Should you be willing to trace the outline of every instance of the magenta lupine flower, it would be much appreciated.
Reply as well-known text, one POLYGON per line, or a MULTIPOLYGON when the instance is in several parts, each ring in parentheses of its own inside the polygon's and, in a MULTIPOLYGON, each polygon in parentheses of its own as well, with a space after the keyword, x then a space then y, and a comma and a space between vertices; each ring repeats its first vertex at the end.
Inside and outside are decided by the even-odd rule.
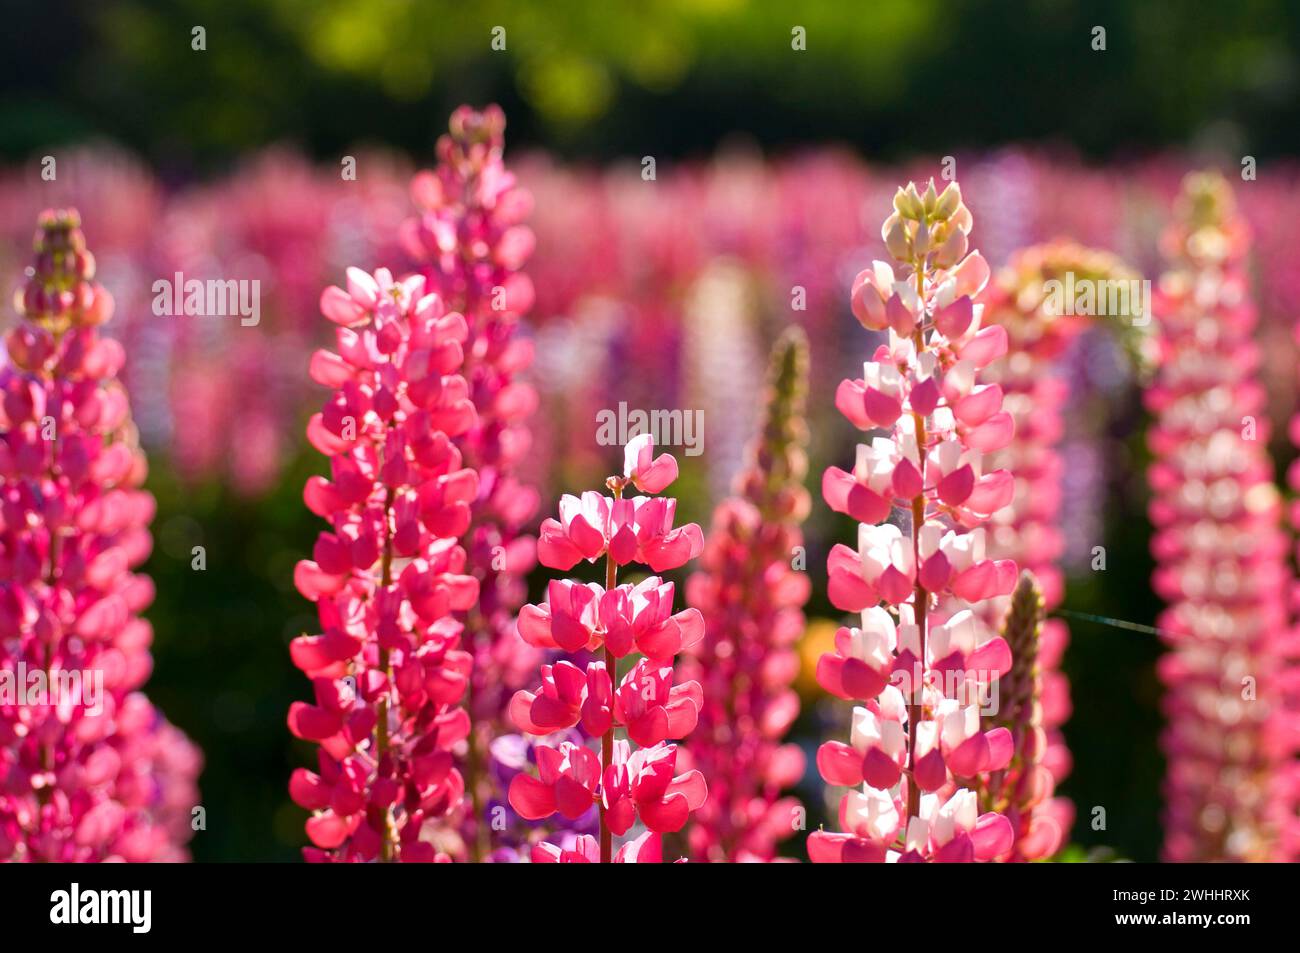
POLYGON ((694 763, 710 782, 710 799, 694 818, 689 836, 693 858, 701 861, 770 862, 776 857, 777 844, 795 831, 799 801, 781 795, 803 776, 805 758, 797 745, 780 743, 799 713, 798 695, 791 687, 800 667, 794 647, 804 628, 803 606, 811 591, 806 572, 792 568, 803 539, 799 527, 809 510, 809 495, 805 489, 807 428, 803 418, 807 371, 807 343, 802 331, 790 329, 773 348, 766 407, 758 434, 751 443, 746 467, 736 479, 735 494, 717 506, 701 560, 703 570, 690 577, 686 600, 703 614, 706 637, 683 661, 682 674, 703 683, 703 706, 689 748, 694 763))
MULTIPOLYGON (((985 322, 1006 328, 1009 338, 1008 354, 986 369, 985 379, 1002 388, 1005 408, 1015 421, 1015 437, 1005 448, 988 456, 988 464, 1006 469, 1016 475, 1014 498, 987 528, 989 553, 1014 560, 1022 570, 1032 572, 1048 613, 1060 605, 1065 589, 1060 563, 1065 550, 1062 508, 1064 464, 1058 450, 1065 426, 1062 411, 1068 395, 1068 382, 1056 371, 1059 358, 1096 319, 1084 309, 1060 308, 1061 301, 1052 295, 1053 280, 1079 293, 1086 288, 1105 294, 1103 281, 1126 281, 1135 277, 1115 256, 1060 240, 1019 250, 984 291, 985 322)), ((1018 845, 1017 854, 1033 860, 1056 852, 1073 824, 1073 806, 1068 800, 1052 796, 1054 786, 1068 776, 1072 763, 1060 727, 1071 711, 1069 683, 1059 666, 1070 636, 1064 620, 1046 618, 1032 641, 1038 689, 1039 721, 1046 747, 1034 756, 1049 771, 1052 787, 1036 793, 1032 844, 1018 845)), ((985 603, 984 622, 998 628, 1012 608, 1005 598, 985 603)), ((1016 816, 1017 837, 1030 829, 1030 822, 1016 816)), ((1113 322, 1131 322, 1133 314, 1110 315, 1113 322)))
POLYGON ((982 325, 982 307, 973 303, 990 274, 979 252, 966 253, 971 218, 955 182, 939 195, 931 184, 922 195, 912 184, 898 192, 881 234, 897 268, 878 260, 853 283, 852 310, 867 330, 890 332, 859 380, 842 383, 836 405, 861 429, 887 429, 889 434, 860 447, 853 472, 829 468, 822 489, 830 507, 859 521, 858 548, 834 547, 828 561, 830 599, 839 609, 860 614, 860 624, 838 631, 835 650, 820 659, 816 678, 829 693, 865 703, 854 709, 850 743, 828 742, 817 753, 818 768, 828 784, 851 787, 839 804, 840 834, 817 830, 807 840, 813 862, 984 861, 1000 858, 1014 842, 1011 823, 997 812, 979 813, 978 793, 988 775, 1008 766, 1014 742, 1006 727, 983 730, 980 706, 991 685, 1012 667, 1009 647, 978 620, 980 602, 1011 592, 1018 576, 1014 562, 986 556, 984 523, 1012 500, 1012 475, 984 467, 983 455, 1006 447, 1015 430, 998 385, 981 383, 981 371, 1008 349, 1005 328, 982 325), (901 524, 871 525, 889 516, 896 505, 904 508, 901 524))
POLYGON ((6 335, 9 362, 0 372, 0 725, 0 860, 65 862, 185 860, 201 759, 191 742, 162 718, 139 690, 151 672, 151 626, 139 615, 154 599, 152 580, 133 571, 150 555, 154 498, 141 488, 147 472, 126 393, 117 378, 126 356, 120 343, 99 333, 114 311, 111 295, 95 281, 95 259, 86 247, 76 211, 47 211, 41 215, 35 242, 35 262, 15 300, 22 321, 6 335))
POLYGON ((508 794, 510 806, 526 820, 542 820, 557 814, 573 822, 598 803, 601 827, 599 844, 583 837, 574 851, 543 843, 532 850, 535 862, 660 862, 659 834, 677 832, 708 798, 704 776, 697 770, 679 770, 675 743, 695 729, 703 701, 700 683, 675 677, 673 657, 704 637, 703 618, 694 607, 673 614, 673 585, 653 576, 636 585, 617 585, 617 568, 635 562, 650 565, 655 572, 678 568, 701 553, 703 542, 699 526, 671 527, 675 499, 621 496, 629 485, 650 493, 662 490, 677 476, 677 464, 669 454, 654 456, 651 436, 643 434, 626 445, 624 474, 607 479, 612 498, 593 493, 561 501, 561 520, 546 520, 538 555, 544 565, 563 570, 605 557, 605 586, 552 582, 547 606, 525 606, 519 617, 519 636, 535 646, 601 653, 583 668, 566 660, 542 667, 542 686, 517 692, 509 708, 518 729, 536 737, 579 725, 589 738, 601 738, 600 754, 581 743, 535 744, 538 776, 520 773, 512 779, 508 794), (626 833, 639 821, 648 831, 613 854, 613 838, 626 833), (643 653, 619 678, 618 661, 636 652, 643 653), (615 739, 619 728, 628 738, 615 739))
POLYGON ((534 302, 533 285, 522 269, 535 247, 534 235, 524 222, 532 208, 532 198, 503 163, 505 116, 498 106, 479 112, 463 106, 452 114, 448 133, 437 142, 438 168, 417 174, 410 189, 420 215, 402 225, 402 242, 436 292, 467 319, 464 371, 478 421, 455 438, 467 465, 479 472, 479 492, 471 504, 471 523, 462 541, 469 557, 467 571, 480 581, 480 604, 466 617, 467 647, 476 657, 468 705, 473 719, 469 784, 474 811, 467 825, 477 857, 490 853, 489 830, 482 813, 491 795, 488 748, 493 735, 509 729, 504 716, 511 692, 521 687, 535 670, 540 655, 515 637, 515 614, 526 596, 524 578, 535 562, 535 541, 521 531, 533 519, 540 499, 536 490, 521 480, 517 470, 533 442, 526 422, 539 403, 534 388, 520 377, 533 361, 533 343, 516 332, 534 302))
POLYGON ((294 801, 309 810, 307 859, 315 861, 389 860, 419 862, 450 859, 425 834, 425 823, 459 811, 465 787, 453 753, 469 734, 470 719, 462 705, 473 661, 461 645, 463 625, 455 615, 474 607, 480 587, 457 540, 466 530, 478 488, 477 474, 465 465, 453 439, 474 425, 476 417, 460 367, 467 323, 416 275, 396 282, 384 268, 372 275, 349 268, 347 289, 328 287, 320 299, 323 314, 336 324, 337 351, 319 350, 311 357, 311 377, 334 391, 306 428, 311 443, 330 460, 330 477, 311 476, 303 492, 307 507, 331 524, 294 572, 297 589, 317 605, 322 634, 300 636, 291 644, 292 661, 312 679, 315 703, 294 702, 288 717, 293 735, 319 744, 319 771, 295 770, 289 787, 294 801))
POLYGON ((1145 399, 1156 420, 1147 438, 1152 451, 1150 516, 1156 529, 1151 548, 1158 563, 1152 586, 1168 604, 1158 621, 1170 650, 1158 668, 1168 690, 1164 702, 1167 725, 1162 739, 1167 759, 1164 857, 1171 861, 1260 861, 1284 859, 1279 839, 1294 835, 1295 817, 1278 817, 1278 785, 1291 771, 1296 748, 1296 712, 1287 710, 1283 647, 1287 631, 1286 591, 1290 583, 1279 493, 1272 480, 1264 390, 1255 378, 1261 354, 1251 338, 1256 321, 1245 263, 1250 238, 1226 181, 1213 173, 1188 176, 1174 221, 1161 242, 1169 264, 1154 298, 1158 337, 1157 377, 1145 399))

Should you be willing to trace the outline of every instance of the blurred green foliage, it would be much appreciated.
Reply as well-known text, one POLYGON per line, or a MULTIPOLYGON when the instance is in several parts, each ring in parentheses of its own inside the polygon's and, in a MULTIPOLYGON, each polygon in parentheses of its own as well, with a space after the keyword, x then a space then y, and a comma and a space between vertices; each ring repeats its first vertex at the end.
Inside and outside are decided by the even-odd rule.
POLYGON ((357 141, 378 140, 423 153, 455 104, 498 100, 511 116, 513 143, 543 145, 584 159, 626 154, 680 155, 707 150, 736 132, 776 147, 830 139, 847 141, 876 156, 952 150, 1025 139, 1060 138, 1100 156, 1201 139, 1256 155, 1298 151, 1300 100, 1296 95, 1300 5, 1279 0, 1146 0, 1042 0, 1028 4, 990 0, 889 0, 787 3, 734 0, 647 0, 603 3, 428 0, 50 0, 8 11, 5 59, 9 65, 0 117, 0 149, 11 159, 53 141, 107 135, 181 168, 219 163, 240 151, 282 139, 296 139, 317 154, 333 154, 357 141), (806 51, 791 49, 794 27, 806 29, 806 51), (192 50, 193 27, 205 28, 206 50, 192 50), (1106 50, 1092 49, 1095 26, 1106 28, 1106 50))

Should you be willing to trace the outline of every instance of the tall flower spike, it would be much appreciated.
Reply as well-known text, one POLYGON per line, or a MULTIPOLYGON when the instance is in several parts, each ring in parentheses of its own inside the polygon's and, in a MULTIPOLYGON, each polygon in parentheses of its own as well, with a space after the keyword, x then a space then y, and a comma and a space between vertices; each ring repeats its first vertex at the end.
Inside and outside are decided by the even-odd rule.
POLYGON ((297 564, 294 583, 317 607, 322 634, 300 636, 290 644, 293 663, 312 679, 315 703, 294 702, 288 716, 293 735, 319 744, 319 772, 296 769, 289 785, 294 801, 313 813, 305 825, 313 846, 304 851, 309 861, 429 861, 450 859, 426 834, 424 823, 459 811, 465 787, 452 752, 469 735, 469 718, 462 705, 473 658, 460 647, 462 625, 453 614, 474 608, 479 582, 466 572, 466 553, 456 541, 467 529, 479 481, 451 440, 474 426, 475 414, 460 367, 467 323, 416 275, 396 282, 385 268, 371 275, 354 268, 347 271, 347 288, 329 287, 321 297, 322 312, 337 325, 337 352, 318 350, 311 360, 311 377, 333 392, 307 426, 309 441, 329 459, 331 477, 311 476, 303 492, 307 507, 331 525, 317 537, 312 559, 297 564))
MULTIPOLYGON (((1300 581, 1293 579, 1290 594, 1291 624, 1285 636, 1276 639, 1277 659, 1281 668, 1278 683, 1281 694, 1278 703, 1281 712, 1276 719, 1273 740, 1281 755, 1291 751, 1292 757, 1281 768, 1271 783, 1270 800, 1273 805, 1278 836, 1276 857, 1292 863, 1300 860, 1300 733, 1300 619, 1295 615, 1300 608, 1300 581)), ((1300 499, 1292 495, 1289 508, 1289 524, 1293 544, 1300 538, 1300 499)), ((1300 490, 1300 456, 1288 467, 1287 482, 1293 494, 1300 490)), ((1292 444, 1300 447, 1300 412, 1290 420, 1289 435, 1292 444)), ((1294 342, 1300 346, 1300 320, 1293 328, 1294 342)), ((1293 553, 1300 562, 1300 544, 1293 553)))
POLYGON ((1169 604, 1157 622, 1170 649, 1158 669, 1168 689, 1163 703, 1167 722, 1162 741, 1168 759, 1164 856, 1171 861, 1260 861, 1285 859, 1280 844, 1295 819, 1278 816, 1283 804, 1295 804, 1277 786, 1294 786, 1293 761, 1296 751, 1296 711, 1289 711, 1283 650, 1287 629, 1286 589, 1290 582, 1279 492, 1272 482, 1264 392, 1256 377, 1261 354, 1250 338, 1256 321, 1245 264, 1250 238, 1226 180, 1213 173, 1187 177, 1174 221, 1161 242, 1169 264, 1154 297, 1158 336, 1157 378, 1144 397, 1156 420, 1147 437, 1154 458, 1149 471, 1156 592, 1169 604))
POLYGON ((509 709, 518 729, 536 737, 579 726, 588 738, 600 738, 600 754, 576 741, 534 745, 538 774, 520 773, 509 782, 508 802, 524 820, 542 820, 558 814, 571 822, 583 817, 595 802, 599 808, 600 838, 581 837, 574 851, 545 842, 532 848, 533 862, 660 862, 660 834, 681 831, 692 812, 702 808, 709 792, 699 770, 677 771, 677 746, 671 743, 695 729, 704 700, 699 682, 675 678, 674 656, 697 645, 704 636, 704 622, 697 608, 672 613, 674 586, 653 575, 636 585, 616 583, 619 566, 638 561, 658 572, 675 569, 701 554, 704 537, 696 524, 673 528, 675 499, 622 496, 628 486, 665 488, 677 465, 667 453, 656 458, 651 437, 636 436, 626 448, 624 473, 606 480, 612 497, 587 492, 581 500, 567 495, 560 503, 561 520, 545 520, 538 555, 544 565, 564 570, 580 561, 605 560, 605 586, 553 580, 547 605, 525 605, 519 616, 519 633, 525 642, 540 648, 593 653, 583 669, 568 660, 541 666, 541 686, 516 693, 509 709), (647 831, 615 853, 612 842, 639 821, 647 831), (640 656, 619 676, 618 662, 639 652, 640 656), (628 739, 615 737, 620 728, 628 739))
POLYGON ((704 616, 706 636, 681 665, 683 676, 701 681, 705 700, 689 748, 694 763, 710 782, 710 800, 695 816, 689 837, 693 859, 707 861, 771 862, 778 843, 795 831, 799 801, 781 794, 803 777, 804 757, 797 745, 780 743, 799 712, 798 697, 791 686, 798 673, 798 658, 793 648, 804 628, 803 606, 811 588, 806 574, 791 567, 803 539, 799 527, 809 511, 809 496, 803 485, 807 470, 804 410, 807 375, 807 341, 801 329, 791 327, 773 347, 765 412, 745 468, 736 479, 734 495, 717 505, 701 561, 702 569, 688 580, 687 601, 704 616))
POLYGON ((1023 570, 1003 623, 1002 636, 1011 648, 1013 668, 1002 677, 998 690, 998 711, 988 719, 992 726, 1003 726, 1011 732, 1013 743, 1012 761, 1004 770, 992 773, 980 797, 986 809, 1004 814, 1012 824, 1015 837, 1013 848, 1000 860, 1033 861, 1054 855, 1067 835, 1073 812, 1068 803, 1052 797, 1057 780, 1043 762, 1048 746, 1043 713, 1043 678, 1039 662, 1044 605, 1042 592, 1033 574, 1023 570))
MULTIPOLYGON (((1114 255, 1065 241, 1055 241, 1018 250, 980 296, 985 305, 985 322, 1006 328, 1009 340, 1008 355, 988 366, 984 379, 1002 388, 1005 409, 1015 421, 1015 437, 1005 448, 986 457, 986 464, 1013 472, 1016 481, 1013 499, 988 526, 988 548, 991 555, 1013 559, 1036 578, 1048 613, 1060 605, 1065 587, 1059 563, 1066 547, 1062 511, 1064 465, 1059 450, 1065 426, 1063 409, 1068 397, 1067 383, 1056 371, 1060 359, 1083 332, 1101 319, 1092 316, 1098 302, 1131 356, 1141 354, 1140 336, 1150 319, 1135 310, 1141 299, 1128 293, 1138 276, 1114 255), (1121 288, 1126 292, 1117 313, 1110 313, 1108 287, 1121 288), (1089 307, 1084 295, 1092 296, 1093 307, 1089 307)), ((1071 770, 1071 760, 1060 727, 1070 714, 1069 684, 1059 666, 1070 636, 1064 619, 1045 619, 1034 653, 1042 681, 1041 716, 1047 746, 1040 758, 1058 785, 1071 770)), ((1073 822, 1070 802, 1058 798, 1043 806, 1066 833, 1073 822)), ((985 603, 984 622, 997 626, 1010 609, 1005 598, 985 603)))
POLYGON ((490 855, 492 826, 486 822, 487 801, 502 794, 493 790, 489 747, 493 737, 509 730, 505 712, 511 693, 524 685, 537 665, 539 654, 515 637, 515 615, 526 596, 525 576, 535 563, 535 539, 520 532, 534 517, 540 500, 535 489, 518 479, 518 464, 529 452, 532 436, 525 422, 537 407, 537 394, 521 377, 534 359, 531 340, 518 334, 521 319, 533 305, 533 286, 523 269, 536 243, 525 221, 532 208, 532 196, 518 184, 503 162, 505 115, 497 106, 478 112, 463 106, 451 116, 449 132, 437 144, 438 168, 417 174, 410 189, 420 215, 404 224, 402 240, 428 281, 428 287, 465 316, 468 326, 463 373, 478 415, 477 423, 454 439, 467 465, 479 473, 479 493, 471 504, 471 522, 462 540, 469 557, 466 571, 480 581, 480 604, 465 618, 467 648, 476 656, 468 703, 473 723, 470 741, 468 785, 474 810, 463 822, 476 858, 490 855))
POLYGON ((114 311, 112 297, 95 280, 95 259, 86 247, 76 211, 43 212, 35 241, 35 261, 15 299, 21 322, 6 335, 9 364, 0 370, 0 728, 0 859, 18 862, 172 861, 185 859, 201 757, 186 737, 166 722, 139 690, 151 672, 152 628, 139 614, 153 601, 153 582, 133 571, 149 556, 154 498, 141 488, 147 472, 125 390, 116 378, 126 357, 120 343, 99 333, 114 311))
POLYGON ((1008 349, 1006 329, 982 323, 982 306, 972 303, 989 279, 989 268, 977 251, 967 254, 971 218, 955 182, 938 195, 932 181, 923 194, 912 185, 898 191, 881 235, 897 266, 877 261, 854 281, 851 303, 855 315, 868 330, 890 332, 858 379, 841 382, 835 404, 858 429, 891 432, 859 447, 852 472, 831 467, 822 480, 827 504, 860 522, 857 550, 837 544, 829 556, 829 597, 839 609, 861 614, 860 625, 838 630, 835 650, 819 659, 817 680, 831 695, 864 703, 854 709, 851 743, 828 742, 818 750, 818 768, 828 784, 855 788, 842 796, 839 813, 841 833, 813 832, 807 844, 813 862, 990 861, 1010 850, 1014 834, 1007 818, 993 811, 979 815, 977 792, 987 776, 1008 766, 1014 748, 1007 728, 982 729, 980 715, 993 685, 1012 665, 1007 643, 979 622, 980 602, 1012 592, 1018 575, 1014 562, 986 557, 983 525, 1012 499, 1011 473, 986 468, 983 455, 1004 448, 1015 431, 998 386, 981 382, 981 371, 1008 349), (901 524, 876 525, 897 507, 903 507, 901 524))

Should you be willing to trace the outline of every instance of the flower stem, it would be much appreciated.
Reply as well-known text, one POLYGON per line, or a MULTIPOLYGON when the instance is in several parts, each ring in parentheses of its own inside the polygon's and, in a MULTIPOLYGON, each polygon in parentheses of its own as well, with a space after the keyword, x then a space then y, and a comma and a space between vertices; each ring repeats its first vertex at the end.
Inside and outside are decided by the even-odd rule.
MULTIPOLYGON (((914 411, 912 415, 915 429, 918 460, 922 489, 911 502, 912 517, 913 570, 917 578, 914 595, 914 620, 918 630, 919 652, 908 707, 908 820, 919 815, 920 791, 915 778, 918 727, 923 714, 926 659, 928 593, 920 581, 920 530, 924 524, 926 504, 925 491, 926 449, 927 434, 925 417, 914 411)), ((916 276, 917 289, 924 317, 924 260, 917 263, 916 276)), ((919 321, 913 333, 913 343, 918 359, 925 346, 924 332, 919 321)))

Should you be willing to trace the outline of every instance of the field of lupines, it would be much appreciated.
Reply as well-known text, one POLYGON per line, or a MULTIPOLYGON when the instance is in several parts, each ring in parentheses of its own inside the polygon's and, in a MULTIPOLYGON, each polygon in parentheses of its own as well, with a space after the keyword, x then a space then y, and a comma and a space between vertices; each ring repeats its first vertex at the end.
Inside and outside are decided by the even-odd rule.
MULTIPOLYGON (((767 163, 739 153, 705 164, 579 168, 507 153, 503 112, 460 108, 422 173, 380 153, 358 157, 353 178, 279 151, 254 160, 228 180, 176 193, 113 150, 78 151, 42 186, 40 167, 13 169, 0 182, 3 271, 18 288, 9 317, 0 419, 0 858, 21 861, 178 860, 208 834, 203 753, 149 698, 152 601, 185 601, 190 575, 219 560, 194 517, 207 493, 235 512, 289 485, 317 533, 279 541, 278 582, 314 606, 269 623, 298 698, 277 716, 292 758, 280 779, 293 808, 252 806, 317 862, 997 862, 1109 858, 1107 815, 1125 812, 1124 781, 1110 773, 1072 799, 1071 720, 1125 704, 1122 672, 1109 695, 1071 691, 1068 647, 1079 640, 1145 639, 1162 692, 1160 857, 1176 861, 1289 861, 1300 855, 1300 630, 1295 616, 1295 458, 1298 170, 1211 171, 1173 154, 1105 175, 1063 159, 1017 150, 884 168, 829 150, 767 163), (1111 572, 1102 512, 1117 489, 1146 507, 1156 614, 1087 612, 1088 577, 1111 572), (166 527, 160 585, 144 572, 155 521, 166 527), (146 454, 165 467, 162 508, 148 491, 146 454)), ((201 733, 203 709, 174 697, 201 733)))
MULTIPOLYGON (((227 504, 266 496, 309 463, 299 505, 323 522, 284 576, 316 610, 282 654, 304 677, 285 719, 299 763, 284 779, 308 861, 497 862, 1003 862, 1106 857, 1071 846, 1124 804, 1071 801, 1070 713, 1104 701, 1071 695, 1066 645, 1130 632, 1161 647, 1162 857, 1176 861, 1292 861, 1300 851, 1300 646, 1292 556, 1298 517, 1280 470, 1300 433, 1295 407, 1296 170, 1212 173, 1170 155, 1110 176, 1017 150, 889 169, 823 151, 769 165, 739 155, 674 169, 569 169, 536 155, 507 160, 502 111, 458 109, 427 173, 374 154, 354 180, 279 151, 219 183, 174 193, 110 150, 66 156, 56 186, 34 187, 40 169, 13 169, 0 185, 5 271, 18 287, 4 348, 0 536, 0 856, 17 861, 180 860, 207 829, 200 750, 148 698, 155 585, 144 572, 157 508, 146 486, 146 452, 165 462, 173 508, 217 483, 227 504), (1071 579, 1109 571, 1100 510, 1144 474, 1157 618, 1070 610, 1071 579)), ((219 556, 183 534, 168 549, 197 573, 219 556)))

